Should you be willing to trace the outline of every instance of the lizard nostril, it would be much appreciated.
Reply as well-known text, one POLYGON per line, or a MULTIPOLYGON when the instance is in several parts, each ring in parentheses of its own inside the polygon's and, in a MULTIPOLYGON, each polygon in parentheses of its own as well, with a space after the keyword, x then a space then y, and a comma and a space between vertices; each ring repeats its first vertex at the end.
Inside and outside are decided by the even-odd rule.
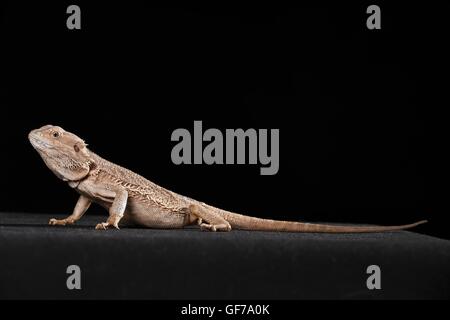
POLYGON ((28 138, 29 140, 36 139, 38 138, 39 134, 37 129, 30 131, 29 135, 28 133, 28 138))

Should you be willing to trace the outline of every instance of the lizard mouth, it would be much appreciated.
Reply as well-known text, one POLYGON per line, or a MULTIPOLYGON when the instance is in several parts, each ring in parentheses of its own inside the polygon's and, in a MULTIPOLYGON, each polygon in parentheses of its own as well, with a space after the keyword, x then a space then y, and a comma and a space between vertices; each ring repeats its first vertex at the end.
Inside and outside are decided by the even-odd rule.
POLYGON ((33 134, 30 133, 29 136, 29 140, 30 142, 33 146, 34 147, 41 150, 45 149, 49 149, 53 147, 52 146, 44 141, 43 141, 38 138, 33 134))

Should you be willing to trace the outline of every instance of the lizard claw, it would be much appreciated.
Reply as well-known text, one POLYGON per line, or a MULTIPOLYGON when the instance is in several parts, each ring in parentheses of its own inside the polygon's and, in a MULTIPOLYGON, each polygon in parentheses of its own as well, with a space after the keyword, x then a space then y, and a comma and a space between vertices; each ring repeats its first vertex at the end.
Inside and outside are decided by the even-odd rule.
POLYGON ((48 224, 51 225, 60 225, 65 226, 67 223, 68 222, 64 219, 60 220, 52 218, 53 219, 50 219, 48 224))
POLYGON ((107 223, 103 222, 105 223, 100 223, 96 225, 95 230, 106 230, 107 226, 107 223))
POLYGON ((211 224, 201 223, 200 225, 200 229, 203 231, 209 231, 216 232, 217 230, 216 226, 211 224))
POLYGON ((203 231, 210 231, 214 232, 219 231, 231 231, 231 227, 229 223, 219 224, 211 224, 204 223, 200 224, 200 229, 203 231))
POLYGON ((96 225, 95 230, 104 230, 111 229, 111 228, 119 230, 119 228, 117 224, 111 224, 107 222, 103 222, 96 225))

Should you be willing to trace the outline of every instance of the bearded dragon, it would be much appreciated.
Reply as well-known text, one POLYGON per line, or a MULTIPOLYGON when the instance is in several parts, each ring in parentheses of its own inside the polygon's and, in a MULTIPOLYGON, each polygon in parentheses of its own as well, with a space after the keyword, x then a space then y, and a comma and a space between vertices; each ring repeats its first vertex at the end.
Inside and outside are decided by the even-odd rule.
POLYGON ((34 148, 39 154, 47 166, 55 175, 77 191, 80 195, 72 214, 64 219, 50 219, 49 224, 66 226, 74 223, 80 219, 88 209, 92 202, 98 203, 109 211, 109 215, 106 221, 96 225, 96 230, 119 229, 119 225, 135 225, 152 228, 180 228, 190 225, 198 224, 202 230, 217 231, 229 231, 233 228, 247 230, 299 232, 313 232, 336 233, 379 232, 400 230, 414 227, 427 221, 420 221, 412 224, 396 226, 355 226, 331 225, 264 219, 229 212, 178 194, 162 187, 127 169, 106 160, 89 150, 84 140, 58 126, 47 125, 29 132, 28 138, 34 148))

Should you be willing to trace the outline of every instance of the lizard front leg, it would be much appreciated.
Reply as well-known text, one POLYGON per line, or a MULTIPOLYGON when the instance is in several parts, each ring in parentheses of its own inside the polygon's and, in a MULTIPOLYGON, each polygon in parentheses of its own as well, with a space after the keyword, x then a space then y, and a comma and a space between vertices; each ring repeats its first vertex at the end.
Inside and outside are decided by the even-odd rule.
POLYGON ((49 224, 52 225, 61 225, 63 226, 72 224, 79 220, 84 214, 90 206, 92 202, 90 199, 82 195, 80 195, 80 196, 71 215, 64 219, 50 219, 49 224))
POLYGON ((228 221, 225 220, 221 215, 216 212, 207 209, 197 204, 190 205, 188 210, 190 215, 196 218, 200 226, 201 230, 207 230, 215 232, 216 231, 231 231, 231 226, 228 221))
POLYGON ((111 206, 109 210, 109 216, 106 222, 100 223, 96 225, 95 230, 105 230, 111 227, 116 229, 120 229, 118 225, 120 221, 124 214, 127 205, 128 195, 127 190, 121 187, 110 187, 107 189, 113 189, 114 195, 114 199, 111 206))

